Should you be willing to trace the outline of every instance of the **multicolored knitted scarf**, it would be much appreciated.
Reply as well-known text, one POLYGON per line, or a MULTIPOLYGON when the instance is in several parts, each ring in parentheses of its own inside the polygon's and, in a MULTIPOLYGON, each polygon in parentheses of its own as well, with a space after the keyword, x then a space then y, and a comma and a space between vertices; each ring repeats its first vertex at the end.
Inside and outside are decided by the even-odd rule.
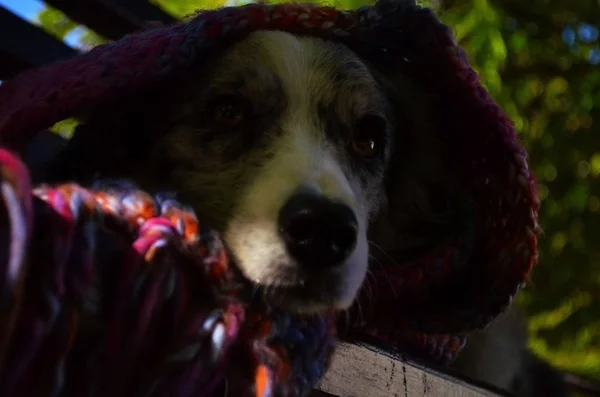
MULTIPOLYGON (((324 372, 333 349, 335 313, 307 318, 276 311, 250 299, 251 287, 240 277, 217 236, 198 223, 195 213, 171 200, 151 197, 129 185, 107 185, 84 189, 75 185, 45 186, 30 190, 26 167, 8 150, 0 152, 0 291, 0 396, 52 395, 171 396, 298 396, 313 388, 324 372)), ((441 363, 451 360, 461 348, 466 332, 482 327, 503 310, 526 281, 537 256, 536 246, 538 201, 524 151, 509 120, 485 91, 450 32, 429 9, 419 7, 411 1, 384 1, 352 11, 294 4, 272 5, 255 4, 203 12, 189 21, 134 34, 76 57, 22 75, 0 86, 0 143, 14 152, 22 152, 36 133, 58 121, 97 108, 137 90, 148 89, 169 76, 209 58, 218 50, 257 30, 279 30, 338 41, 391 74, 400 71, 437 93, 435 107, 439 140, 446 146, 447 164, 474 204, 474 225, 457 232, 417 260, 374 267, 371 271, 378 284, 368 312, 352 313, 342 336, 383 345, 414 357, 441 363)))

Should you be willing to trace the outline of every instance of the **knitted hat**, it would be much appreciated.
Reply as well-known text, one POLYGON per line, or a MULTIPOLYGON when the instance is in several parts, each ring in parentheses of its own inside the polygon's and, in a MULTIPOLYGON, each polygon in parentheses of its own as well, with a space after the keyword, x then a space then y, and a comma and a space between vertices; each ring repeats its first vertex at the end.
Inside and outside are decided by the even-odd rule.
MULTIPOLYGON (((437 137, 445 147, 443 159, 463 191, 468 192, 470 214, 464 228, 440 242, 438 246, 414 261, 370 269, 379 286, 370 303, 371 311, 349 330, 349 336, 387 344, 409 353, 441 361, 451 359, 462 344, 462 334, 483 326, 504 309, 527 280, 537 256, 536 246, 538 202, 532 176, 528 169, 526 152, 518 143, 513 125, 481 85, 476 74, 469 65, 465 53, 457 45, 449 28, 442 24, 431 10, 415 5, 412 0, 383 0, 372 6, 346 11, 312 5, 284 4, 275 5, 253 4, 200 13, 191 20, 130 35, 116 42, 100 46, 85 54, 35 70, 28 71, 0 86, 0 141, 2 145, 22 150, 36 132, 63 119, 92 111, 136 90, 148 89, 170 76, 204 61, 221 49, 257 30, 280 30, 300 35, 309 35, 345 44, 384 73, 408 75, 426 89, 435 92, 434 106, 437 137)), ((119 140, 107 131, 106 139, 119 140)))

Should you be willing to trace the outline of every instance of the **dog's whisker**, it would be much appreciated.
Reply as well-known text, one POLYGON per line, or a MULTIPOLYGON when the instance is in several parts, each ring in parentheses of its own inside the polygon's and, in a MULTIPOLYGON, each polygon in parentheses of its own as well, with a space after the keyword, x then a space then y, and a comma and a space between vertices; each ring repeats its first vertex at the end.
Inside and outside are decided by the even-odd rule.
POLYGON ((253 300, 255 299, 260 290, 260 285, 255 283, 252 284, 252 288, 251 299, 253 300))
POLYGON ((380 260, 376 258, 371 255, 369 255, 369 257, 373 262, 379 266, 382 272, 385 279, 388 283, 392 290, 397 299, 399 296, 395 285, 390 278, 387 272, 386 267, 380 260))
POLYGON ((367 270, 367 274, 365 275, 365 279, 363 283, 361 294, 359 294, 358 300, 361 300, 361 304, 365 302, 362 301, 362 297, 366 298, 367 308, 371 310, 373 299, 373 293, 374 289, 373 285, 376 281, 374 276, 371 270, 367 270))
POLYGON ((364 320, 364 314, 362 306, 360 301, 358 301, 356 302, 357 308, 357 318, 356 320, 360 323, 362 323, 364 320))
POLYGON ((374 295, 373 293, 376 289, 376 278, 372 271, 369 269, 366 274, 365 283, 367 286, 366 302, 368 311, 372 311, 373 309, 374 295))
POLYGON ((399 263, 384 249, 380 246, 375 243, 371 240, 368 240, 368 244, 373 247, 379 250, 382 254, 386 256, 386 258, 390 260, 392 262, 391 264, 395 266, 399 266, 399 263))
POLYGON ((344 330, 346 330, 350 328, 350 309, 345 309, 347 310, 340 311, 338 315, 338 323, 339 323, 343 322, 343 326, 344 330))

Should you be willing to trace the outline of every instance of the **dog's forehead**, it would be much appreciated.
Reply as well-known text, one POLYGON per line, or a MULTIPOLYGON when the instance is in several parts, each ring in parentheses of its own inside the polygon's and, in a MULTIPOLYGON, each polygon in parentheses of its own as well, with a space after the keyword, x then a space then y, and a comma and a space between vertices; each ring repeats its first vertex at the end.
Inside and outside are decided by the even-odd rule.
POLYGON ((379 94, 375 81, 368 68, 362 60, 346 47, 340 44, 316 38, 295 36, 289 33, 276 31, 259 31, 253 33, 249 37, 233 46, 221 60, 218 65, 215 80, 217 84, 227 82, 240 86, 255 87, 254 91, 265 93, 266 90, 281 91, 291 100, 307 103, 318 101, 322 103, 332 103, 338 96, 347 97, 359 91, 360 95, 354 95, 355 107, 361 107, 379 94))

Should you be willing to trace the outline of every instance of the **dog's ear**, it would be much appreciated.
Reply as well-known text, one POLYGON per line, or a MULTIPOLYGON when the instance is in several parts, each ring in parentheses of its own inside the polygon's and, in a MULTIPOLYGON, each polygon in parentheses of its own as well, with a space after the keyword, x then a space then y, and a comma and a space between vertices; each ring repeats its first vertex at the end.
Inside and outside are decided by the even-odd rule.
POLYGON ((432 107, 436 94, 421 87, 400 73, 390 75, 378 72, 375 68, 373 72, 388 100, 390 117, 393 125, 392 138, 392 152, 385 178, 385 193, 379 213, 372 219, 369 239, 373 243, 372 255, 377 258, 382 254, 389 260, 390 254, 397 262, 403 260, 405 256, 413 256, 434 246, 454 229, 458 209, 454 204, 453 195, 457 194, 453 187, 452 177, 444 165, 444 145, 434 133, 438 128, 435 124, 432 107))

